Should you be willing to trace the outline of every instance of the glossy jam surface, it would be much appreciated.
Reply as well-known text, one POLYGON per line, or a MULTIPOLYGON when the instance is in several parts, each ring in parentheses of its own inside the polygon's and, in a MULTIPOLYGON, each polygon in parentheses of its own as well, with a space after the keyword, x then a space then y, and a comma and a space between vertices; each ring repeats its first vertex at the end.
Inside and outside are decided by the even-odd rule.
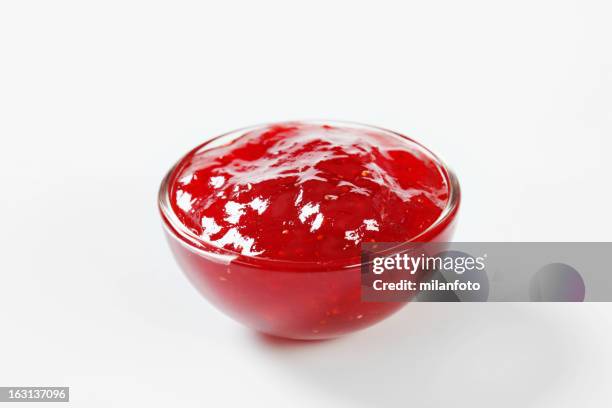
POLYGON ((440 166, 414 142, 386 131, 352 126, 303 123, 285 123, 249 131, 225 145, 212 148, 205 147, 187 156, 180 162, 170 180, 170 205, 180 222, 203 241, 215 247, 255 259, 272 259, 281 261, 326 263, 346 260, 347 264, 359 258, 361 241, 385 242, 408 241, 423 232, 438 219, 449 199, 449 186, 440 166))

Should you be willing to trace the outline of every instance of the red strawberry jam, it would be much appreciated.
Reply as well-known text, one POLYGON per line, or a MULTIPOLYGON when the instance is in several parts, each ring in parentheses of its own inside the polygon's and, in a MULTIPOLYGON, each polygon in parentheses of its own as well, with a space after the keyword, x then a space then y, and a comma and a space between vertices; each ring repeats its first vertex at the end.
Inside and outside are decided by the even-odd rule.
POLYGON ((251 128, 222 136, 197 148, 182 158, 165 179, 160 192, 160 207, 177 261, 195 286, 215 305, 236 319, 260 331, 279 336, 301 339, 329 338, 371 325, 397 310, 402 304, 362 302, 360 296, 360 248, 362 242, 389 242, 449 240, 458 204, 458 186, 452 175, 435 156, 414 141, 389 131, 360 125, 311 122, 292 122, 251 128))
POLYGON ((172 182, 170 195, 173 209, 182 223, 207 243, 246 256, 281 260, 325 263, 353 259, 359 256, 361 242, 368 241, 386 242, 409 241, 430 226, 440 215, 449 197, 447 182, 437 163, 403 139, 397 139, 378 131, 316 124, 288 123, 252 130, 225 146, 194 153, 183 161, 172 182))

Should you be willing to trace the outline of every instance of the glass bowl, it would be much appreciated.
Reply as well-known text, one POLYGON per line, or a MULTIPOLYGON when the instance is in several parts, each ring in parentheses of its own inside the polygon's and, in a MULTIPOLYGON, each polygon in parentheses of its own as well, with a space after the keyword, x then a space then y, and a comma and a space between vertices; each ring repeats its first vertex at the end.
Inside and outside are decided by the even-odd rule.
MULTIPOLYGON (((332 338, 371 326, 389 316, 404 306, 402 302, 365 302, 361 300, 361 269, 360 258, 322 265, 312 262, 291 262, 245 256, 232 251, 216 247, 202 240, 180 222, 170 203, 169 190, 177 170, 185 159, 201 151, 224 145, 241 136, 266 124, 242 129, 213 138, 190 151, 172 167, 163 180, 159 192, 158 203, 168 243, 180 267, 197 290, 214 306, 237 321, 253 329, 270 335, 293 339, 308 340, 332 338)), ((449 187, 449 197, 447 205, 435 222, 425 230, 409 241, 413 242, 449 242, 455 227, 460 200, 460 191, 457 178, 441 160, 426 148, 408 137, 385 129, 359 124, 330 121, 300 121, 306 123, 338 125, 386 133, 392 137, 404 139, 412 148, 429 157, 437 164, 449 187)))

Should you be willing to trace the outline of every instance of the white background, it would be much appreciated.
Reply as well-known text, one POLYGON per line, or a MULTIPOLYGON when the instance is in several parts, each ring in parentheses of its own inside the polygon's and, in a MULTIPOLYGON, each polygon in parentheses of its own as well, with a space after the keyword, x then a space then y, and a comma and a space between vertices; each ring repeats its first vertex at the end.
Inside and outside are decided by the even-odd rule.
POLYGON ((609 387, 612 382, 612 305, 600 304, 414 304, 369 330, 335 341, 307 344, 273 343, 234 323, 207 304, 182 276, 165 244, 156 208, 156 189, 167 168, 189 149, 209 137, 247 125, 275 120, 326 118, 364 122, 405 132, 441 155, 456 170, 463 187, 464 199, 456 241, 611 241, 612 11, 608 1, 371 1, 53 1, 1 1, 0 7, 0 386, 70 385, 73 407, 147 406, 366 407, 394 406, 437 407, 603 407, 612 404, 609 387))

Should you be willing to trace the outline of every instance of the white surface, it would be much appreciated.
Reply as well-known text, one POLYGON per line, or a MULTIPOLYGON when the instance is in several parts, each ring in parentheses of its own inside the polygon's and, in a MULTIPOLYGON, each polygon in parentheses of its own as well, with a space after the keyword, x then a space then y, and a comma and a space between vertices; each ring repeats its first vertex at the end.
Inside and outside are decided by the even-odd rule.
POLYGON ((377 407, 382 406, 541 407, 610 407, 612 308, 609 304, 417 304, 372 329, 337 341, 304 345, 271 344, 221 315, 200 298, 181 275, 164 242, 156 209, 156 189, 165 171, 183 153, 208 137, 253 123, 300 118, 334 118, 370 123, 408 133, 442 155, 460 177, 465 197, 456 240, 510 240, 609 241, 612 228, 610 175, 612 146, 612 11, 608 1, 480 1, 374 2, 340 1, 279 2, 29 1, 0 2, 0 277, 0 385, 70 385, 73 407, 146 406, 377 407))

